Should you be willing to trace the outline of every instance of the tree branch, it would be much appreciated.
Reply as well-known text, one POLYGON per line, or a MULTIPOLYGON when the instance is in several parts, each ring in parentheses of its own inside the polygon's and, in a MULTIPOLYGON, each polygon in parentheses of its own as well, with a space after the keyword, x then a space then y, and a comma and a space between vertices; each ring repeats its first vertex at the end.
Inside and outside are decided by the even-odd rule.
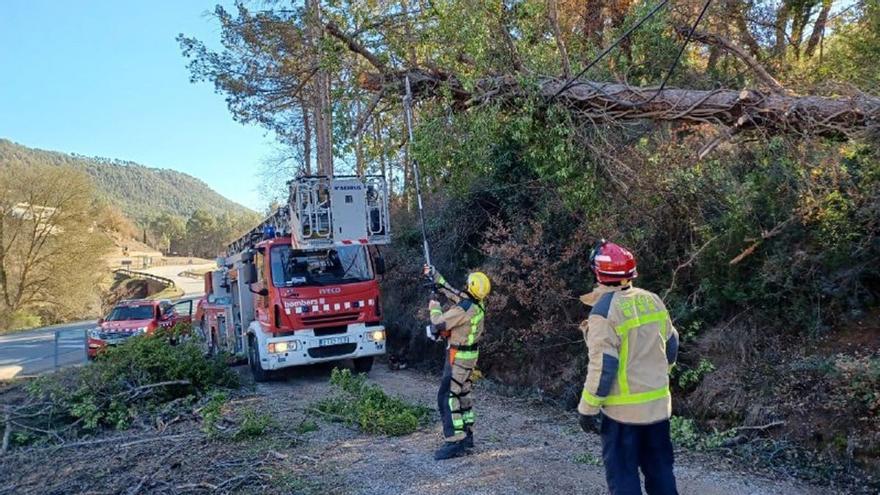
MULTIPOLYGON (((699 31, 695 31, 692 35, 693 40, 709 45, 716 46, 734 55, 747 65, 759 78, 763 83, 776 92, 781 93, 786 93, 787 91, 757 60, 744 50, 726 38, 719 35, 699 31)), ((690 27, 678 26, 675 31, 681 36, 686 36, 690 27)))

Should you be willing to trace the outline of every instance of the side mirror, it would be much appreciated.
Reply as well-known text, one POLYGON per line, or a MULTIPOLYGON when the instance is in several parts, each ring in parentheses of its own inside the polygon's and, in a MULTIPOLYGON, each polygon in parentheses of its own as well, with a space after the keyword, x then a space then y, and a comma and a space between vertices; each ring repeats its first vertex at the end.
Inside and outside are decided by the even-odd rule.
POLYGON ((249 285, 258 282, 257 273, 257 269, 255 263, 247 263, 242 266, 242 276, 245 283, 249 285))
POLYGON ((269 292, 267 288, 263 288, 258 291, 257 290, 257 294, 264 297, 269 295, 269 292))
POLYGON ((384 257, 378 255, 374 260, 375 270, 378 275, 384 275, 386 272, 386 267, 384 257))
POLYGON ((250 250, 244 251, 241 255, 241 259, 242 263, 247 264, 252 264, 252 263, 254 259, 254 254, 253 250, 248 249, 250 250))

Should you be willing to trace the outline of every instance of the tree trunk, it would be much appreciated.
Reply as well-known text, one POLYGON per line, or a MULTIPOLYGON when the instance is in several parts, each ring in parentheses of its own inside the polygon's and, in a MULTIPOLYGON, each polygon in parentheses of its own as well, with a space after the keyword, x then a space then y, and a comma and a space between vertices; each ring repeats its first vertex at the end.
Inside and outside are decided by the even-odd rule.
POLYGON ((822 8, 816 20, 810 37, 804 52, 805 57, 809 58, 813 56, 821 38, 824 36, 824 32, 832 5, 832 0, 823 0, 822 8))
POLYGON ((567 79, 571 77, 571 70, 566 46, 560 27, 558 20, 557 4, 557 0, 547 0, 548 16, 554 35, 561 60, 563 70, 563 74, 567 79))
POLYGON ((598 50, 603 44, 604 32, 604 26, 605 20, 603 11, 605 6, 605 0, 587 0, 584 4, 583 24, 584 34, 587 44, 591 44, 598 50))
MULTIPOLYGON (((330 79, 325 69, 319 69, 316 73, 313 80, 313 101, 315 121, 317 170, 320 175, 333 175, 332 148, 332 137, 331 108, 329 96, 330 79)), ((322 43, 323 31, 321 27, 321 13, 318 0, 306 0, 310 18, 309 23, 310 42, 312 46, 316 64, 320 57, 319 51, 322 43)))
POLYGON ((310 111, 307 105, 304 102, 301 107, 302 109, 303 141, 303 168, 305 175, 312 175, 312 163, 311 159, 312 149, 312 137, 311 120, 309 116, 310 111))
POLYGON ((786 38, 786 29, 789 18, 790 9, 789 7, 788 0, 783 0, 777 11, 777 14, 775 22, 775 41, 773 50, 774 56, 780 59, 781 62, 785 54, 787 41, 786 38))

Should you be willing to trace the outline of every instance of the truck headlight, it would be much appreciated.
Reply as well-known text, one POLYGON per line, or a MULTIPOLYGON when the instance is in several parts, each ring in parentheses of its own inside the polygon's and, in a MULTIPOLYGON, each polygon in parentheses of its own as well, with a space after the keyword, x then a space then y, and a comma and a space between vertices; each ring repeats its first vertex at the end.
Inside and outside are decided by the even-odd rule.
POLYGON ((385 340, 385 334, 384 330, 376 330, 368 332, 367 336, 368 340, 376 342, 385 340))
POLYGON ((273 353, 284 353, 290 351, 295 351, 298 347, 296 341, 289 341, 285 342, 268 343, 268 348, 268 352, 273 353))
POLYGON ((96 328, 89 329, 88 332, 88 337, 92 339, 100 340, 100 337, 101 327, 94 327, 96 328))
POLYGON ((148 328, 149 327, 141 327, 137 328, 135 333, 138 334, 144 334, 147 332, 148 328))

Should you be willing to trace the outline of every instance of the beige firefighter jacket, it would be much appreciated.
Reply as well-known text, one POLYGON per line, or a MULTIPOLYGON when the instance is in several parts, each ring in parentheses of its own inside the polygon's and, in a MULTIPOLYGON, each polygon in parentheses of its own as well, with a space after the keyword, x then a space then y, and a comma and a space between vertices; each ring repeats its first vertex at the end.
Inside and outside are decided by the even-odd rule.
POLYGON ((450 346, 454 348, 461 348, 459 353, 476 352, 476 345, 482 336, 484 328, 484 309, 480 304, 468 298, 461 297, 456 293, 445 288, 446 282, 442 275, 435 272, 434 281, 440 286, 440 290, 456 305, 444 312, 438 302, 433 301, 429 307, 430 313, 430 319, 436 333, 446 338, 450 346))
POLYGON ((589 354, 588 372, 578 409, 581 414, 592 415, 601 411, 615 421, 632 424, 649 424, 668 419, 671 414, 671 400, 668 373, 676 359, 679 345, 678 334, 660 297, 648 291, 627 285, 619 287, 599 284, 592 292, 581 297, 581 301, 592 308, 588 319, 581 324, 589 354))

